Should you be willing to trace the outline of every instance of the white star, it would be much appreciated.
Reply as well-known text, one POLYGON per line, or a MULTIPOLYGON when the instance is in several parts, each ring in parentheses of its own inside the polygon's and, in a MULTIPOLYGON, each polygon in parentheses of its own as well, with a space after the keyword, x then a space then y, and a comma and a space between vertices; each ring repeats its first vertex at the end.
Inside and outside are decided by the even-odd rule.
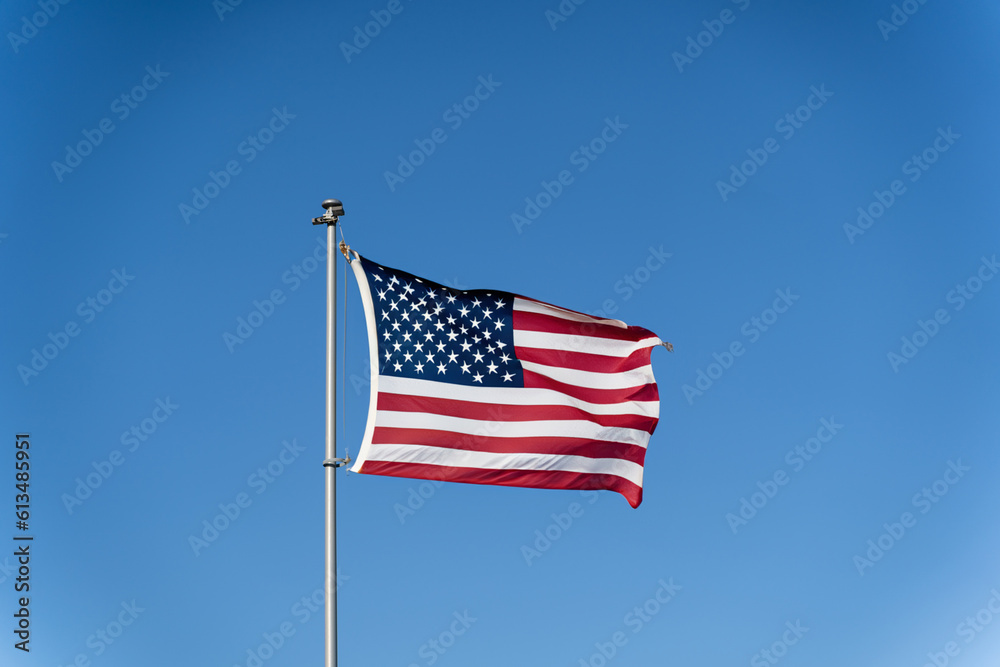
POLYGON ((393 321, 391 324, 393 330, 398 330, 400 326, 400 323, 397 321, 393 321))
POLYGON ((448 354, 449 362, 449 363, 453 363, 456 362, 457 358, 457 354, 453 352, 448 354))
POLYGON ((461 345, 463 352, 467 352, 471 347, 471 344, 466 341, 466 342, 461 343, 461 345))
POLYGON ((429 352, 425 354, 427 361, 432 364, 434 363, 434 356, 433 352, 429 352))
POLYGON ((382 316, 382 320, 388 320, 389 318, 388 312, 383 310, 381 314, 382 316))
POLYGON ((502 320, 498 320, 494 323, 497 330, 498 330, 502 329, 505 324, 502 320))
POLYGON ((449 340, 450 341, 454 341, 458 336, 458 334, 452 331, 453 332, 448 332, 446 335, 449 340))
POLYGON ((436 320, 434 324, 436 330, 438 331, 442 330, 445 326, 444 323, 439 320, 436 320))
POLYGON ((408 352, 406 353, 404 353, 404 359, 406 362, 410 362, 412 358, 412 354, 408 352))
POLYGON ((435 297, 436 299, 437 294, 435 290, 432 289, 428 291, 428 297, 433 300, 435 297))
POLYGON ((413 326, 415 331, 419 331, 422 327, 422 323, 418 321, 414 321, 413 326))
POLYGON ((512 381, 513 375, 509 372, 504 374, 504 381, 512 381))
POLYGON ((378 292, 378 294, 380 301, 384 300, 387 293, 387 289, 382 291, 378 292))
POLYGON ((444 363, 442 362, 443 363, 439 363, 437 367, 438 369, 439 374, 441 374, 445 372, 446 371, 446 367, 444 363))
POLYGON ((484 355, 477 351, 473 356, 474 356, 476 362, 481 362, 483 358, 484 355))
POLYGON ((390 360, 391 358, 392 353, 390 350, 386 350, 385 353, 385 357, 386 361, 390 360))
POLYGON ((470 311, 463 305, 459 312, 463 317, 466 317, 470 311))
POLYGON ((388 340, 391 338, 391 334, 389 331, 385 331, 384 330, 383 335, 386 340, 388 340))
POLYGON ((408 321, 409 321, 409 313, 405 311, 404 310, 401 314, 402 319, 408 321))
POLYGON ((409 332, 404 331, 405 332, 401 335, 404 341, 409 342, 411 337, 411 333, 409 332))
POLYGON ((483 337, 486 339, 490 339, 492 334, 491 333, 488 329, 483 331, 483 337))
POLYGON ((491 362, 488 367, 489 372, 491 373, 495 373, 498 367, 497 368, 496 364, 491 361, 491 362))
POLYGON ((481 383, 483 378, 483 376, 481 374, 477 373, 474 376, 474 380, 481 383))
POLYGON ((463 373, 468 373, 469 371, 470 366, 465 362, 464 361, 461 367, 463 373))
POLYGON ((401 343, 400 343, 397 341, 393 343, 393 346, 395 351, 399 351, 401 347, 401 343))
POLYGON ((505 353, 504 353, 501 358, 501 359, 503 363, 507 363, 510 361, 510 357, 505 353))
POLYGON ((501 299, 497 300, 495 300, 496 306, 499 308, 503 308, 505 304, 505 302, 501 299))
POLYGON ((455 303, 453 302, 457 299, 456 298, 453 294, 449 293, 446 297, 449 303, 455 303))
POLYGON ((487 309, 485 309, 483 313, 486 318, 489 318, 492 312, 491 310, 487 309))
POLYGON ((417 343, 416 343, 414 347, 415 351, 419 352, 423 352, 423 343, 419 342, 417 343))
POLYGON ((496 341, 496 346, 497 344, 498 349, 503 349, 506 345, 507 344, 502 341, 498 341, 500 340, 496 341))
POLYGON ((481 303, 478 299, 478 297, 476 297, 472 302, 473 306, 479 307, 481 304, 481 303))
POLYGON ((436 345, 438 351, 440 352, 444 352, 445 346, 446 345, 442 342, 438 342, 436 345))
POLYGON ((391 301, 390 306, 392 310, 397 310, 398 308, 398 302, 392 302, 391 301))
POLYGON ((449 315, 447 319, 447 321, 449 325, 453 325, 456 321, 454 317, 450 315, 449 315))
POLYGON ((372 274, 373 278, 378 282, 382 282, 382 280, 383 280, 381 276, 377 274, 372 274))
POLYGON ((415 368, 416 372, 421 373, 422 373, 424 364, 422 363, 416 363, 415 368))
POLYGON ((394 362, 394 370, 399 373, 402 369, 402 364, 398 362, 394 362))
POLYGON ((472 319, 470 323, 472 327, 477 328, 478 328, 480 323, 478 320, 474 319, 472 319))
POLYGON ((427 331, 424 335, 424 337, 427 341, 432 342, 433 342, 433 334, 431 331, 427 331))
POLYGON ((409 283, 404 286, 404 291, 408 294, 414 291, 414 290, 409 283))

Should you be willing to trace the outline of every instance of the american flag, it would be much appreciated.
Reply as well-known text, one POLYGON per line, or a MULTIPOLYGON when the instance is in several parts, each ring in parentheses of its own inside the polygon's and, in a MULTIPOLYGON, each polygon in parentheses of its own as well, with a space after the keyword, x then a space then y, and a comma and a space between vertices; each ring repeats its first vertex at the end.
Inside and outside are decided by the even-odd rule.
POLYGON ((353 472, 470 483, 558 489, 609 489, 623 494, 633 508, 641 503, 645 449, 658 421, 659 400, 650 362, 651 347, 663 344, 653 332, 615 320, 594 317, 510 293, 493 290, 457 290, 372 262, 354 252, 351 264, 358 281, 365 310, 372 366, 371 401, 363 442, 353 472))

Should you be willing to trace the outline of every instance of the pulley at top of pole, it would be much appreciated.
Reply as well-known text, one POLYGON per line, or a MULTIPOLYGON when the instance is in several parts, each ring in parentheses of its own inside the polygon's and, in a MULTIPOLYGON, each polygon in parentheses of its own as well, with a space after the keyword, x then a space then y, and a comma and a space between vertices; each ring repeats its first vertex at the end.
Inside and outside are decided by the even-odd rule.
POLYGON ((313 218, 313 225, 328 224, 336 224, 341 216, 345 215, 344 209, 341 201, 336 199, 327 199, 322 202, 322 206, 326 211, 323 216, 313 218))

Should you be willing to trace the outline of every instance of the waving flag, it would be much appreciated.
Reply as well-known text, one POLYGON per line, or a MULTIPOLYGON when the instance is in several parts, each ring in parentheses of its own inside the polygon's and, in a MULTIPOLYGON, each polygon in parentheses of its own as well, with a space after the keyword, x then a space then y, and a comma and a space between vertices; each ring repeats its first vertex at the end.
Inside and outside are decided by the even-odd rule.
POLYGON ((395 269, 383 267, 355 254, 351 264, 358 281, 365 310, 372 366, 371 400, 364 438, 353 472, 470 483, 558 489, 606 489, 620 492, 634 508, 641 503, 643 466, 647 444, 659 418, 658 394, 650 363, 651 347, 663 344, 653 332, 615 320, 598 318, 506 292, 491 290, 458 291, 395 269))

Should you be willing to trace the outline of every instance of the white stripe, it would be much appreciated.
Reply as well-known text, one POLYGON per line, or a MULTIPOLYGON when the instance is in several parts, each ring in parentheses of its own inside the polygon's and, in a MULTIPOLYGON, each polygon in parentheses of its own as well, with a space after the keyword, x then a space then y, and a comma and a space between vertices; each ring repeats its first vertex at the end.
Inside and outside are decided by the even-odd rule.
POLYGON ((650 436, 649 432, 624 427, 606 426, 583 420, 502 421, 502 413, 499 420, 478 420, 421 412, 409 412, 377 410, 375 428, 430 429, 477 436, 509 438, 556 437, 573 437, 599 441, 621 443, 646 447, 650 436))
POLYGON ((524 330, 514 328, 513 337, 515 347, 535 348, 595 354, 613 357, 626 358, 637 350, 657 345, 661 341, 654 336, 638 341, 619 340, 598 337, 524 330))
POLYGON ((579 473, 612 475, 624 478, 638 486, 642 486, 642 466, 623 459, 598 459, 576 456, 525 453, 509 454, 459 450, 418 445, 373 445, 369 447, 367 460, 401 463, 410 463, 469 468, 535 471, 561 471, 579 473))
POLYGON ((623 389, 641 387, 655 382, 649 365, 630 370, 614 373, 606 373, 586 371, 568 368, 549 366, 531 362, 521 361, 523 369, 545 376, 557 381, 575 386, 598 389, 623 389))
MULTIPOLYGON (((378 348, 374 307, 369 283, 361 263, 359 254, 352 251, 354 258, 350 263, 358 284, 365 316, 369 349, 370 376, 371 378, 369 410, 362 442, 354 466, 350 469, 357 473, 364 463, 374 430, 377 400, 379 388, 378 348)), ((328 261, 332 261, 334 250, 328 248, 328 261)))
POLYGON ((525 312, 547 315, 570 321, 608 325, 627 329, 628 325, 620 320, 600 318, 575 312, 546 303, 533 301, 521 298, 514 298, 514 310, 525 312))
POLYGON ((614 404, 597 404, 570 397, 560 392, 542 388, 500 387, 472 387, 449 383, 391 376, 378 375, 377 379, 381 393, 387 393, 476 402, 491 405, 567 406, 577 408, 596 415, 638 415, 657 418, 659 414, 659 401, 632 401, 614 404))

